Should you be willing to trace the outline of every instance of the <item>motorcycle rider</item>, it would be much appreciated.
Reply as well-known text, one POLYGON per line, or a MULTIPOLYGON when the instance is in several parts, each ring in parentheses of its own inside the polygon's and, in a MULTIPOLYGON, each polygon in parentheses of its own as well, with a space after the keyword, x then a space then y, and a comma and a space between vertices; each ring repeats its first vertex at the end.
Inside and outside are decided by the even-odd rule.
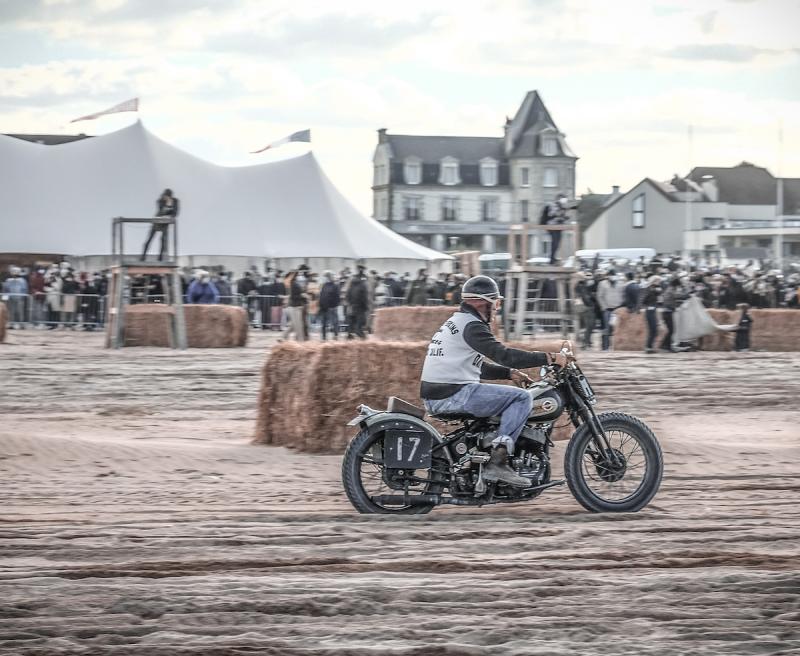
POLYGON ((565 366, 569 359, 561 353, 530 352, 507 347, 496 339, 490 330, 492 315, 502 299, 496 282, 488 276, 478 274, 463 283, 461 307, 444 323, 431 340, 422 370, 420 395, 430 415, 464 413, 479 417, 501 416, 498 435, 493 441, 490 461, 483 469, 484 479, 491 481, 500 481, 516 487, 528 487, 530 480, 517 475, 508 463, 509 454, 513 454, 515 443, 532 409, 532 400, 529 392, 514 386, 480 383, 480 379, 491 380, 509 379, 518 384, 532 381, 520 368, 529 368, 554 363, 565 366), (484 357, 493 361, 485 362, 484 357))

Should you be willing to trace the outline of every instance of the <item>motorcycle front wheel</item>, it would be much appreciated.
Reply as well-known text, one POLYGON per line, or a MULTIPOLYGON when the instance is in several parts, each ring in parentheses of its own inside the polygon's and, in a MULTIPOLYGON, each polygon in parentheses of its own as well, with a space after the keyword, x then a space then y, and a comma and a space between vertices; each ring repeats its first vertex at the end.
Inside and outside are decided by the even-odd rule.
POLYGON ((433 510, 435 504, 385 505, 372 500, 383 495, 423 495, 440 494, 444 488, 444 483, 447 479, 446 471, 447 463, 443 459, 434 457, 432 469, 404 472, 405 476, 401 476, 395 470, 387 470, 383 464, 383 449, 384 431, 374 432, 362 431, 351 440, 346 450, 342 464, 342 479, 344 490, 353 507, 361 513, 374 514, 425 514, 433 510), (409 480, 409 486, 404 485, 404 478, 409 480))
POLYGON ((598 418, 609 441, 610 453, 597 443, 588 424, 583 424, 576 430, 567 447, 565 455, 565 478, 574 497, 583 507, 592 512, 635 512, 646 506, 658 491, 663 473, 663 458, 657 439, 650 429, 637 418, 623 413, 611 412, 599 414, 598 418))

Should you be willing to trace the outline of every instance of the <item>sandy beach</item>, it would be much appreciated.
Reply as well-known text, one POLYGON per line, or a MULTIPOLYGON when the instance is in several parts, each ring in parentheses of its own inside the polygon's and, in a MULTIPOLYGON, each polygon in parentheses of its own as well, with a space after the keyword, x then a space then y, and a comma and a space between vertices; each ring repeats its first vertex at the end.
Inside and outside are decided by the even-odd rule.
MULTIPOLYGON (((246 348, 180 351, 146 348, 103 351, 101 334, 12 330, 0 350, 0 495, 0 652, 21 655, 395 654, 429 656, 464 654, 800 654, 800 407, 800 353, 702 353, 647 356, 634 352, 582 355, 583 368, 598 393, 600 409, 621 409, 639 416, 653 428, 665 452, 665 475, 661 490, 647 510, 634 514, 612 515, 585 513, 565 488, 547 492, 534 503, 477 509, 441 508, 426 516, 396 518, 359 516, 349 505, 340 486, 340 455, 308 455, 281 448, 252 445, 259 372, 275 337, 256 333, 246 348)), ((564 443, 553 453, 559 477, 564 443)))

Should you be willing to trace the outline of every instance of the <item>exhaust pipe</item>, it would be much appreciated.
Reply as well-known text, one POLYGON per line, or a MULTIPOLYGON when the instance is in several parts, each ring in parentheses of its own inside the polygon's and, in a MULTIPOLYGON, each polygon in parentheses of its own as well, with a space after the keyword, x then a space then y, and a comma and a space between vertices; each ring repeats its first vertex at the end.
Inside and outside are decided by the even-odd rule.
POLYGON ((466 499, 460 499, 449 497, 443 497, 439 495, 428 494, 412 495, 380 495, 372 496, 371 499, 374 503, 381 505, 419 506, 422 505, 438 505, 442 504, 455 505, 477 505, 466 499))

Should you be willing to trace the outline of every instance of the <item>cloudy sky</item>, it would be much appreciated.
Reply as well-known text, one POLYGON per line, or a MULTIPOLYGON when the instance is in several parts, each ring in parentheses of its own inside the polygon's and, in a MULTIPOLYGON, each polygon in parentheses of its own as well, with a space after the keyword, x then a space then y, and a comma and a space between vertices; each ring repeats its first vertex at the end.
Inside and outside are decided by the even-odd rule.
POLYGON ((506 115, 513 115, 527 90, 538 89, 579 159, 577 176, 578 190, 606 191, 615 183, 627 189, 645 175, 664 180, 694 164, 728 166, 746 160, 800 178, 800 5, 799 0, 425 0, 336 2, 307 0, 0 0, 0 132, 71 133, 102 134, 130 124, 136 117, 129 113, 69 126, 69 120, 139 95, 141 119, 151 131, 189 152, 219 164, 246 165, 303 153, 305 147, 295 143, 257 156, 248 152, 298 129, 311 128, 314 152, 336 184, 364 213, 371 213, 371 159, 378 127, 405 134, 499 135, 506 115))

